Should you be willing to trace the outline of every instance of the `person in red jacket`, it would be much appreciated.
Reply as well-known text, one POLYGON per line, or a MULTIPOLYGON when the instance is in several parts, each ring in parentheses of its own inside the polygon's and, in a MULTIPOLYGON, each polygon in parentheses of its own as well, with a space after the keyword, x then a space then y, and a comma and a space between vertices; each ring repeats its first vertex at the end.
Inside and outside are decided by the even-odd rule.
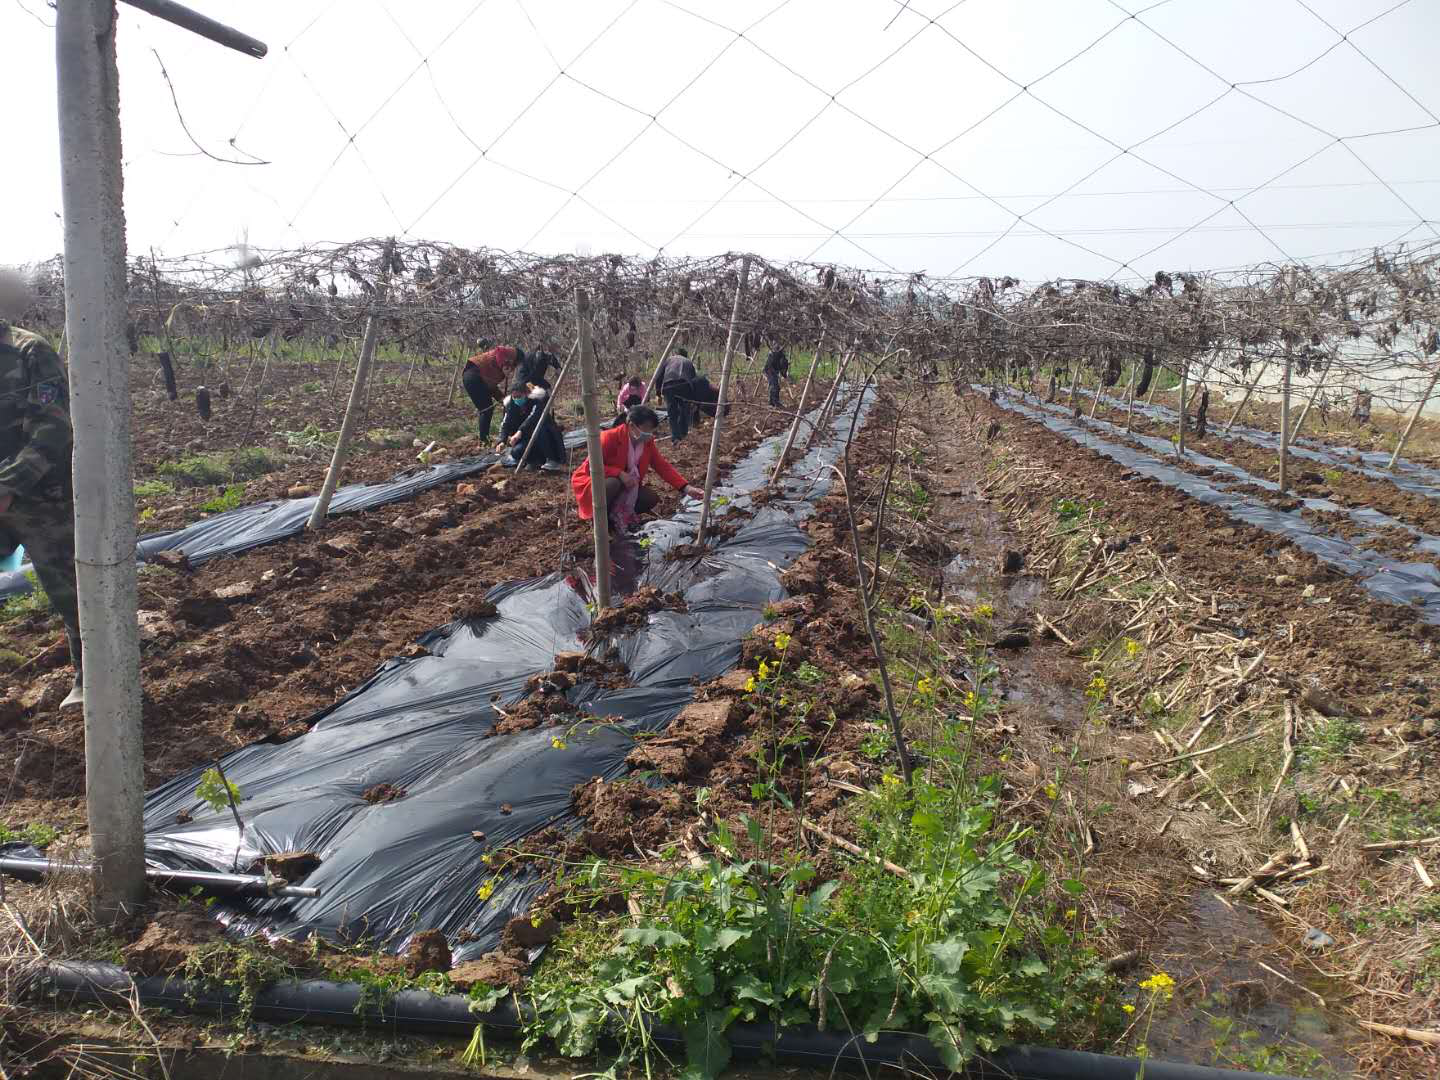
MULTIPOLYGON (((637 514, 653 508, 660 500, 643 483, 651 467, 675 489, 696 498, 703 497, 703 491, 692 485, 667 462, 653 439, 660 420, 653 409, 642 405, 629 409, 624 423, 602 432, 601 441, 606 499, 612 529, 622 531, 634 521, 637 514)), ((581 520, 593 520, 592 482, 588 456, 572 474, 572 488, 581 520)))
POLYGON ((479 413, 478 430, 481 441, 488 443, 495 404, 503 395, 504 388, 510 377, 527 358, 521 349, 509 346, 495 346, 487 339, 481 339, 478 346, 483 350, 467 360, 462 375, 463 385, 479 413))

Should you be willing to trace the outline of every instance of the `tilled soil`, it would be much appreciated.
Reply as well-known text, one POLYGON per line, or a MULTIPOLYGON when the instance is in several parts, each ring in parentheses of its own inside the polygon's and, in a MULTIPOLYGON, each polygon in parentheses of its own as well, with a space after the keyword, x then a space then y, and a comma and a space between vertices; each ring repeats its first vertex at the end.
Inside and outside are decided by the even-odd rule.
MULTIPOLYGON (((190 570, 150 566, 140 577, 146 786, 154 785, 256 739, 287 739, 305 730, 312 717, 368 678, 383 661, 414 649, 417 636, 471 612, 487 590, 497 583, 543 575, 566 566, 565 554, 585 542, 567 476, 496 469, 463 483, 427 492, 408 502, 330 519, 322 534, 305 534, 233 557, 217 559, 190 570)), ((0 674, 0 719, 8 750, 0 764, 8 789, 0 792, 0 819, 15 824, 39 820, 78 834, 84 830, 83 724, 79 714, 55 709, 69 687, 70 672, 63 643, 14 675, 0 674)), ((784 425, 782 415, 736 410, 722 433, 721 461, 731 463, 784 425)), ((55 618, 32 617, 7 623, 8 647, 24 658, 34 657, 62 636, 55 618)), ((701 479, 710 441, 709 425, 678 447, 665 444, 666 457, 687 477, 701 479)), ((353 462, 345 478, 390 476, 393 455, 379 454, 353 462)), ((316 478, 324 469, 309 466, 267 479, 276 489, 316 478)), ((661 498, 659 515, 671 513, 678 497, 654 476, 648 482, 661 498)), ((456 456, 483 450, 472 440, 455 444, 456 456)))

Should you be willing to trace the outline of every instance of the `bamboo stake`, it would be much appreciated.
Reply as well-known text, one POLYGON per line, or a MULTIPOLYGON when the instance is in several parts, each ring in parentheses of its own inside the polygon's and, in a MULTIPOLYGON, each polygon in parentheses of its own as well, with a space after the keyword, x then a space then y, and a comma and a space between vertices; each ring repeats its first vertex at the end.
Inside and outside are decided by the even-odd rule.
POLYGON ((825 829, 808 819, 802 819, 803 827, 838 848, 882 867, 892 874, 908 880, 910 876, 908 871, 896 864, 866 851, 855 844, 825 829))
POLYGON ((653 390, 659 396, 660 392, 655 386, 655 381, 659 374, 661 367, 670 354, 672 348, 679 334, 680 330, 678 324, 673 331, 655 366, 649 379, 646 384, 641 403, 647 403, 653 390))
POLYGON ((446 403, 447 407, 452 405, 455 392, 465 365, 468 361, 467 349, 462 340, 458 346, 459 358, 458 362, 454 369, 447 396, 446 403))
POLYGON ((1132 361, 1127 395, 1126 410, 1126 427, 1127 433, 1133 429, 1133 413, 1134 395, 1137 379, 1137 370, 1136 366, 1132 361))
POLYGON ((797 436, 808 395, 821 354, 824 340, 823 330, 815 350, 800 396, 793 421, 785 443, 769 481, 770 485, 775 484, 784 468, 797 436))
POLYGON ((740 308, 749 276, 750 258, 746 255, 742 261, 722 363, 721 380, 712 432, 711 446, 707 465, 705 486, 696 541, 697 546, 703 544, 709 522, 714 484, 717 477, 721 439, 726 407, 729 400, 729 390, 734 357, 740 308))
POLYGON ((854 348, 843 355, 841 363, 837 369, 837 373, 815 424, 811 427, 806 439, 806 450, 812 442, 817 432, 822 429, 829 420, 839 390, 849 366, 855 355, 854 348))
POLYGON ((1389 462, 1386 467, 1388 471, 1393 471, 1407 440, 1420 418, 1424 409, 1440 378, 1440 364, 1436 370, 1429 383, 1425 392, 1417 403, 1415 410, 1402 433, 1389 462))
POLYGON ((1177 441, 1177 456, 1183 459, 1185 450, 1187 394, 1187 383, 1189 362, 1188 358, 1181 361, 1179 396, 1179 423, 1177 441))
POLYGON ((1357 1024, 1366 1030, 1396 1038, 1404 1039, 1432 1046, 1440 1046, 1440 1033, 1360 1020, 1357 1024))
POLYGON ((591 339, 589 293, 583 288, 576 288, 576 295, 582 404, 584 409, 592 497, 593 531, 596 565, 596 594, 597 610, 607 609, 611 605, 608 509, 605 485, 606 481, 599 429, 600 417, 594 356, 591 339))
POLYGON ((1333 356, 1328 360, 1317 381, 1313 391, 1296 422, 1291 433, 1292 440, 1297 438, 1324 385, 1324 381, 1330 370, 1333 363, 1333 356))
POLYGON ((1265 362, 1261 360, 1258 365, 1255 377, 1249 384, 1241 401, 1223 430, 1222 434, 1228 435, 1252 397, 1263 375, 1265 367, 1265 362))
POLYGON ((1280 447, 1279 454, 1279 490, 1282 495, 1286 493, 1288 484, 1288 453, 1290 441, 1290 407, 1292 360, 1292 346, 1287 342, 1285 348, 1282 388, 1280 447))
POLYGON ((311 530, 320 528, 324 521, 339 478, 359 414, 372 365, 378 336, 378 319, 373 313, 367 317, 361 349, 346 411, 337 440, 331 463, 307 526, 311 530))

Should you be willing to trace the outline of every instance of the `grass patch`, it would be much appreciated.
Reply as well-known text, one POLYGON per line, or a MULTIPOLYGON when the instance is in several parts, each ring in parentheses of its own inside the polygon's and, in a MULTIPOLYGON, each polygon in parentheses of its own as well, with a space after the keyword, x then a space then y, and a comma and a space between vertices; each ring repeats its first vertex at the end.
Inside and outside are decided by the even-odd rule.
POLYGON ((246 447, 238 450, 191 456, 174 461, 161 463, 156 470, 163 476, 170 477, 181 486, 220 486, 257 477, 283 468, 283 463, 268 451, 259 447, 246 447))
POLYGON ((134 485, 133 491, 136 498, 147 498, 173 495, 176 489, 171 481, 158 478, 152 478, 138 481, 134 485))
POLYGON ((0 606, 0 622, 9 621, 35 615, 43 614, 53 611, 51 601, 33 570, 26 572, 26 578, 32 585, 31 592, 10 596, 0 606))
POLYGON ((222 493, 201 504, 199 508, 202 512, 211 513, 220 513, 236 509, 242 504, 246 490, 246 484, 242 483, 228 485, 222 493))
POLYGON ((19 843, 26 843, 38 849, 44 849, 57 840, 59 836, 58 830, 48 824, 37 822, 28 823, 18 828, 14 828, 0 821, 0 844, 19 843))
POLYGON ((434 441, 443 442, 458 439, 475 433, 475 428, 471 423, 460 421, 450 421, 419 425, 417 429, 417 436, 424 442, 434 441))

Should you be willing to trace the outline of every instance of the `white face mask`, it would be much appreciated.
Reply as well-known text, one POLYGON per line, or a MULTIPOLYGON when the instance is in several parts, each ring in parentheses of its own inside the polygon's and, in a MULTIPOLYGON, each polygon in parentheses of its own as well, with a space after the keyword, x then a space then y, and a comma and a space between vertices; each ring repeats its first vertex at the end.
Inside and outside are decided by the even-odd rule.
POLYGON ((638 445, 650 441, 654 437, 653 433, 637 430, 631 432, 631 439, 638 445))
POLYGON ((539 401, 544 400, 547 395, 545 388, 538 386, 529 391, 528 397, 530 400, 539 401))

